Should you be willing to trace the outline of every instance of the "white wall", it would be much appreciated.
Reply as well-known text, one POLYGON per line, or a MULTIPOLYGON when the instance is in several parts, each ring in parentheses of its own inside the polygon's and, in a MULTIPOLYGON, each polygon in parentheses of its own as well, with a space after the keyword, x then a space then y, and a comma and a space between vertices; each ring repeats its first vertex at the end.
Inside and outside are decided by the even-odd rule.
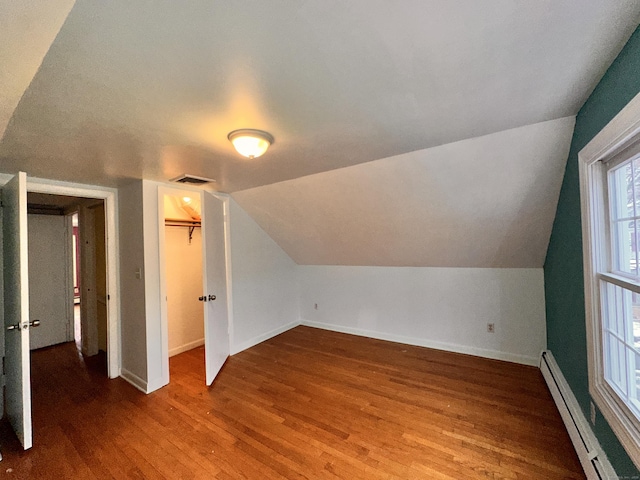
MULTIPOLYGON (((430 347, 535 365, 546 342, 542 269, 438 268, 400 267, 298 266, 234 200, 229 199, 230 314, 232 319, 230 344, 232 355, 302 323, 313 326, 430 347), (487 323, 495 323, 495 334, 486 332, 487 323)), ((146 391, 152 391, 162 386, 162 356, 159 271, 158 216, 158 182, 143 181, 121 190, 121 205, 144 199, 144 221, 129 211, 121 216, 121 227, 123 318, 123 367, 134 364, 142 352, 146 355, 146 391), (144 303, 135 323, 125 322, 125 311, 140 307, 130 296, 143 288, 144 303), (144 255, 144 282, 130 280, 140 261, 140 254, 144 255), (139 249, 136 241, 128 236, 136 228, 141 229, 144 223, 144 248, 139 249), (145 332, 141 335, 133 332, 142 322, 145 332), (133 345, 137 346, 138 354, 131 359, 133 345)))
POLYGON ((165 257, 167 300, 167 317, 168 325, 169 357, 178 354, 204 344, 204 316, 203 303, 197 299, 203 294, 202 259, 202 237, 200 228, 194 228, 190 244, 189 242, 189 228, 182 226, 166 226, 165 231, 165 257))
POLYGON ((72 281, 69 277, 71 226, 68 217, 57 215, 40 215, 28 214, 29 285, 29 312, 30 320, 41 320, 40 327, 30 329, 30 346, 32 350, 68 341, 73 339, 71 326, 73 319, 71 307, 72 299, 72 281))
POLYGON ((291 259, 257 224, 232 198, 230 204, 230 232, 231 250, 233 326, 231 340, 231 354, 235 354, 299 324, 299 292, 297 282, 297 266, 291 259))
POLYGON ((145 391, 148 377, 147 366, 145 291, 145 282, 143 264, 145 247, 143 238, 142 181, 136 181, 118 189, 119 215, 120 292, 121 300, 121 354, 122 376, 145 391), (138 278, 137 273, 139 269, 142 275, 138 278))
POLYGON ((542 269, 487 269, 392 267, 300 266, 298 270, 301 292, 301 321, 305 324, 355 334, 527 364, 536 365, 541 351, 546 345, 545 311, 542 269), (487 333, 487 323, 495 323, 495 333, 487 333))

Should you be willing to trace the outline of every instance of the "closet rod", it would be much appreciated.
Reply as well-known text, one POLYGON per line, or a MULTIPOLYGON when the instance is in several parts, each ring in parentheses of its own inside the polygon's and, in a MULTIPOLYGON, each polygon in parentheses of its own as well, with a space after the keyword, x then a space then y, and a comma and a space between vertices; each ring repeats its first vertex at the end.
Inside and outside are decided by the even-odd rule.
POLYGON ((190 245, 193 237, 193 233, 196 227, 201 227, 201 221, 194 221, 175 219, 165 219, 165 226, 179 226, 177 227, 183 226, 188 227, 188 241, 190 245))
POLYGON ((178 226, 197 227, 201 227, 201 222, 199 221, 180 220, 178 219, 166 219, 165 221, 165 225, 168 226, 178 226))

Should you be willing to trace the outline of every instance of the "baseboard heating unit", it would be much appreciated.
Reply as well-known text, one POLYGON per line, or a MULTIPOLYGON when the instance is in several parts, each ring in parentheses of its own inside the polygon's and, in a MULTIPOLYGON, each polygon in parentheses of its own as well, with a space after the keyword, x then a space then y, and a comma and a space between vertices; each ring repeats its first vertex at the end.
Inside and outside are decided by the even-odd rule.
POLYGON ((544 351, 541 356, 540 367, 542 373, 563 420, 588 480, 617 480, 618 477, 606 456, 602 450, 574 395, 550 351, 544 351))

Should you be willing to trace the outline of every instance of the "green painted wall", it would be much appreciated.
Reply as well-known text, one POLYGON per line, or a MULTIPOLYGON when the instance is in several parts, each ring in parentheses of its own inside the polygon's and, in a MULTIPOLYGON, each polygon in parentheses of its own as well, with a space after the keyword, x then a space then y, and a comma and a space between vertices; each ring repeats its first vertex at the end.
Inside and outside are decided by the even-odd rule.
MULTIPOLYGON (((578 153, 640 90, 640 28, 638 28, 577 115, 576 124, 547 255, 544 267, 548 347, 552 352, 586 415, 589 419, 589 402, 584 297, 581 220, 578 167, 578 153)), ((594 431, 619 476, 634 476, 640 474, 601 415, 598 415, 594 431)))

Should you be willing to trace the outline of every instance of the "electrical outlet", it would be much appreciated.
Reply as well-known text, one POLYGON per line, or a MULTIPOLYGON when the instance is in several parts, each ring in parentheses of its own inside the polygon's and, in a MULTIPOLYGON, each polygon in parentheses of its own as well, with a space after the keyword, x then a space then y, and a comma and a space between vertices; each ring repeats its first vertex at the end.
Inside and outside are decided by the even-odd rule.
POLYGON ((594 404, 592 400, 590 403, 590 420, 593 426, 594 425, 595 427, 596 419, 596 409, 594 404))
POLYGON ((487 332, 491 333, 495 333, 495 324, 493 323, 488 323, 487 326, 487 332))
POLYGON ((318 305, 316 302, 314 305, 314 309, 317 310, 318 310, 318 305))

